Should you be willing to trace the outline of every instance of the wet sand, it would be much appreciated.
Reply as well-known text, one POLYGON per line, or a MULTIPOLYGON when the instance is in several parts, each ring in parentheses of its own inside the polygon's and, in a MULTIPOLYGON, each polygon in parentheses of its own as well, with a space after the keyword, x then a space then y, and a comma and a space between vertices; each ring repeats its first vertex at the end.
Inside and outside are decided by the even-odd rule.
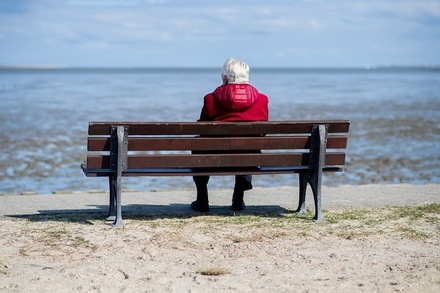
MULTIPOLYGON (((86 178, 78 166, 85 161, 88 121, 194 121, 198 119, 204 93, 203 84, 209 89, 218 83, 216 71, 201 72, 200 77, 203 81, 195 80, 180 72, 167 75, 167 87, 160 87, 157 92, 151 92, 152 87, 157 87, 157 82, 164 82, 164 76, 153 73, 139 74, 59 74, 55 80, 49 75, 9 75, 11 84, 20 84, 15 88, 1 92, 0 122, 4 131, 0 132, 0 194, 33 191, 39 193, 50 193, 62 190, 81 191, 107 188, 107 180, 86 178), (127 87, 136 89, 133 94, 127 95, 127 87), (145 82, 139 83, 139 78, 145 78, 145 82), (41 87, 40 91, 34 89, 36 85, 41 87)), ((440 129, 439 118, 440 106, 439 72, 411 72, 395 73, 342 71, 338 73, 323 72, 307 73, 272 72, 254 76, 255 80, 270 97, 270 121, 333 119, 349 119, 351 123, 348 142, 346 167, 343 173, 324 175, 324 185, 394 184, 403 183, 415 184, 440 183, 440 129)), ((177 178, 171 182, 168 178, 123 178, 124 188, 141 191, 194 188, 191 178, 177 178)), ((257 177, 255 186, 272 187, 296 184, 297 180, 288 176, 257 177)), ((223 188, 231 186, 231 180, 225 177, 212 183, 211 188, 223 188)))

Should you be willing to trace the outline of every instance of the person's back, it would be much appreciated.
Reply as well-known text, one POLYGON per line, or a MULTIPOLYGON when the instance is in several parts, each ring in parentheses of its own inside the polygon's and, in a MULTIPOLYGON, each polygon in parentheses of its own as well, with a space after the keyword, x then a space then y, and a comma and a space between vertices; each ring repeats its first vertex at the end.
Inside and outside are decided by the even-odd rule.
POLYGON ((227 84, 219 87, 212 93, 205 96, 204 101, 204 106, 200 117, 200 121, 268 121, 268 99, 265 95, 261 94, 250 84, 227 84))
MULTIPOLYGON (((266 121, 269 119, 268 100, 267 96, 258 92, 256 88, 249 84, 249 67, 245 62, 232 58, 228 58, 224 64, 222 75, 223 84, 215 89, 212 93, 207 94, 204 98, 204 104, 200 116, 199 121, 226 121, 230 122, 237 121, 266 121)), ((197 191, 197 199, 191 204, 191 208, 195 210, 205 212, 209 211, 209 206, 207 185, 209 180, 209 176, 193 176, 197 191)), ((252 175, 237 175, 236 177, 232 203, 232 210, 242 210, 245 206, 243 198, 244 191, 252 189, 252 175)))

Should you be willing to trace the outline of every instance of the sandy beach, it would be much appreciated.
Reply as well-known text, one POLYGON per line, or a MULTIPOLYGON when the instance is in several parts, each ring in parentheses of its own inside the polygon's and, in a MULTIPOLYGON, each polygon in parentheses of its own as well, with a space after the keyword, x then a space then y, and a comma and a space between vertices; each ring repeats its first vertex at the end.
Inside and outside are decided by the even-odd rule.
POLYGON ((247 208, 242 212, 234 212, 229 209, 231 189, 213 189, 210 195, 211 213, 202 214, 191 211, 188 204, 194 197, 193 190, 166 190, 154 192, 123 192, 123 204, 124 228, 114 228, 105 219, 108 199, 105 193, 99 192, 34 195, 0 195, 0 292, 429 292, 440 292, 440 184, 413 185, 399 184, 395 185, 371 185, 323 187, 323 204, 325 220, 317 223, 312 221, 313 207, 310 195, 307 201, 311 211, 303 216, 293 213, 297 203, 297 187, 256 188, 246 194, 247 208))

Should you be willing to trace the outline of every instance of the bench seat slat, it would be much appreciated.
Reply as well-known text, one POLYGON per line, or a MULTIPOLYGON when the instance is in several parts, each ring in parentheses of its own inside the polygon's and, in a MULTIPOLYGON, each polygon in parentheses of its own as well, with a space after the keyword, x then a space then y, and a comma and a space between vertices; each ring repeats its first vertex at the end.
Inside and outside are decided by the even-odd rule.
MULTIPOLYGON (((242 122, 238 123, 230 122, 199 122, 195 123, 187 122, 172 122, 168 123, 164 122, 118 122, 118 125, 129 126, 129 135, 173 135, 177 134, 182 135, 232 135, 230 134, 241 135, 245 134, 249 135, 295 133, 310 133, 313 125, 324 124, 329 124, 328 133, 347 133, 349 129, 349 120, 320 120, 318 121, 304 121, 286 122, 282 121, 258 122, 242 122)), ((111 122, 89 122, 89 135, 110 135, 111 131, 111 122)))
MULTIPOLYGON (((210 154, 196 155, 192 154, 170 155, 136 155, 128 157, 127 168, 178 168, 193 168, 230 166, 231 167, 256 166, 309 166, 309 153, 277 153, 275 154, 210 154)), ((90 156, 86 159, 88 168, 110 168, 110 156, 102 155, 90 156)), ((326 153, 326 165, 344 165, 345 161, 345 153, 326 153)))
MULTIPOLYGON (((310 136, 298 137, 243 137, 239 138, 235 137, 231 138, 187 138, 167 137, 161 138, 153 137, 130 137, 128 144, 128 151, 147 151, 170 150, 235 150, 253 150, 276 149, 310 149, 310 136)), ((88 151, 110 151, 110 138, 96 137, 90 137, 88 140, 88 151)), ((347 136, 328 136, 327 145, 327 149, 339 149, 346 148, 347 142, 347 136)))

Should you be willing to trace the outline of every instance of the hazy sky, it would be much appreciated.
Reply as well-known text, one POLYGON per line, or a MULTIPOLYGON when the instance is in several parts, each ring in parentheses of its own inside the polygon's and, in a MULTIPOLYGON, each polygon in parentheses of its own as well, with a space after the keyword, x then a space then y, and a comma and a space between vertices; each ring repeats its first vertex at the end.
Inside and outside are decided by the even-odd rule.
POLYGON ((29 65, 155 67, 189 66, 204 67, 221 66, 227 57, 241 58, 252 66, 265 67, 338 67, 392 65, 440 65, 440 1, 416 0, 245 0, 8 0, 0 0, 0 65, 29 65))

